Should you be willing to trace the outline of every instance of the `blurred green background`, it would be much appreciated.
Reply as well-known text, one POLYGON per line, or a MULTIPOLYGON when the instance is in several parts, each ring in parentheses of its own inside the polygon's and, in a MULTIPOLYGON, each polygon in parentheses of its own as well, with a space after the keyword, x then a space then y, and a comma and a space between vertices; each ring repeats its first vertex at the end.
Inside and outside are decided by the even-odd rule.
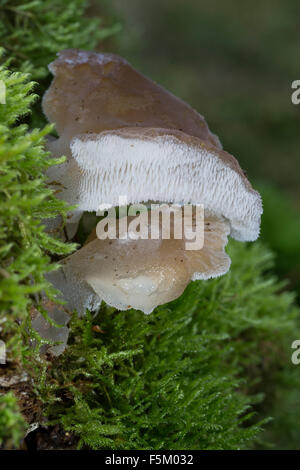
POLYGON ((231 0, 224 2, 213 0, 103 0, 102 5, 104 16, 122 24, 122 30, 104 46, 124 56, 143 73, 160 83, 204 115, 212 131, 219 135, 225 149, 236 157, 256 188, 261 191, 264 203, 264 212, 262 224, 262 238, 277 254, 277 272, 289 280, 289 288, 296 289, 300 300, 300 151, 299 147, 300 107, 291 103, 291 82, 300 78, 300 60, 299 56, 300 36, 299 22, 300 14, 300 0, 265 0, 246 2, 231 0))

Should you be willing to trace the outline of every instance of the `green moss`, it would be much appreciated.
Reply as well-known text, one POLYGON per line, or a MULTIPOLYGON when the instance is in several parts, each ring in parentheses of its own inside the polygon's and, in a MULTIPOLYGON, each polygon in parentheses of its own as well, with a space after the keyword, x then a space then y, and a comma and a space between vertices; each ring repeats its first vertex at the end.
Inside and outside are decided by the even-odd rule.
POLYGON ((84 0, 35 0, 31 1, 21 0, 0 0, 0 36, 3 46, 13 58, 15 66, 31 74, 32 78, 38 80, 44 79, 49 73, 47 67, 58 51, 68 48, 85 48, 92 51, 99 42, 120 29, 118 25, 108 28, 103 27, 100 15, 89 18, 84 15, 89 3, 84 0))
POLYGON ((44 173, 49 166, 56 163, 43 148, 44 136, 50 131, 50 125, 42 130, 37 129, 29 130, 25 124, 20 123, 20 118, 28 112, 36 97, 32 92, 33 84, 27 75, 19 72, 11 73, 3 66, 0 66, 0 79, 4 82, 6 89, 6 104, 0 105, 0 222, 0 318, 5 324, 5 333, 3 338, 6 342, 8 357, 20 357, 24 351, 20 341, 29 317, 29 310, 33 302, 38 305, 38 298, 42 291, 53 297, 53 290, 44 279, 44 274, 56 267, 50 264, 50 255, 66 255, 74 247, 64 244, 45 232, 42 222, 44 218, 54 217, 59 213, 65 218, 67 211, 67 205, 56 198, 52 192, 46 187, 44 173))
MULTIPOLYGON (((38 93, 41 97, 49 85, 52 77, 48 69, 48 64, 55 59, 57 52, 67 48, 77 48, 93 50, 107 38, 117 32, 120 28, 119 23, 106 27, 100 14, 101 2, 93 4, 93 15, 89 18, 86 13, 90 3, 85 0, 35 0, 31 1, 21 0, 0 0, 0 44, 10 56, 10 66, 12 70, 30 73, 31 79, 38 81, 37 86, 38 93)), ((27 119, 31 127, 42 127, 47 123, 41 109, 41 103, 38 99, 32 109, 31 117, 27 119)))
POLYGON ((12 393, 8 393, 4 395, 0 395, 0 449, 6 449, 19 448, 22 439, 23 439, 27 426, 27 425, 19 409, 16 397, 12 393))
POLYGON ((43 401, 50 404, 46 410, 51 422, 59 423, 79 436, 81 444, 97 449, 233 449, 251 447, 259 430, 261 417, 269 414, 274 395, 280 385, 274 374, 281 368, 289 369, 291 343, 297 334, 295 319, 300 312, 293 306, 293 297, 288 293, 277 294, 281 286, 274 277, 265 274, 273 265, 272 254, 259 243, 249 246, 231 241, 229 251, 234 263, 231 270, 225 277, 205 282, 192 282, 178 300, 158 308, 149 317, 136 310, 121 312, 103 305, 97 315, 79 319, 74 315, 71 326, 71 335, 68 348, 43 378, 39 390, 43 401), (262 407, 265 400, 267 409, 262 407))

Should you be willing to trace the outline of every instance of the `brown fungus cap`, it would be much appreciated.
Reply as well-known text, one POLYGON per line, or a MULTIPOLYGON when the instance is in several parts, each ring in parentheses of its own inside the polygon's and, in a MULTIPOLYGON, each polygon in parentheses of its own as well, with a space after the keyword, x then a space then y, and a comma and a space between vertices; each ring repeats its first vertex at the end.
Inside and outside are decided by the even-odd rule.
POLYGON ((104 131, 130 127, 148 127, 178 130, 220 147, 219 139, 211 133, 203 117, 188 105, 160 86, 137 71, 124 59, 116 55, 105 53, 101 54, 73 49, 68 49, 60 53, 58 58, 48 66, 55 77, 43 100, 43 109, 49 121, 54 122, 59 135, 70 140, 79 134, 92 133, 98 134, 104 131))

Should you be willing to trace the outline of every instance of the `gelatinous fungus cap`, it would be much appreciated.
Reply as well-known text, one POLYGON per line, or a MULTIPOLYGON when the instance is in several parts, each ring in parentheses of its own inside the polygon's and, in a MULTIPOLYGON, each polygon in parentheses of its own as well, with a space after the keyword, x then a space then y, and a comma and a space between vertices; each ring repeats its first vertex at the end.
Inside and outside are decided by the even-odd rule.
POLYGON ((224 250, 229 235, 240 241, 253 241, 258 237, 262 210, 261 197, 251 186, 235 158, 223 150, 219 140, 209 129, 203 117, 185 103, 132 68, 126 60, 115 55, 69 49, 62 52, 49 67, 55 77, 43 100, 43 109, 49 121, 55 123, 59 138, 49 141, 48 147, 54 157, 67 156, 67 162, 50 168, 48 172, 49 183, 56 189, 58 197, 78 207, 70 213, 67 229, 71 237, 76 232, 79 219, 84 213, 119 205, 119 196, 126 196, 128 204, 155 201, 185 205, 204 205, 204 243, 201 249, 194 251, 185 250, 184 240, 101 240, 95 237, 75 253, 62 261, 61 269, 51 274, 51 280, 62 293, 69 305, 82 313, 87 309, 97 308, 102 300, 120 309, 137 308, 149 313, 158 305, 179 297, 190 280, 205 279, 227 273, 231 262, 224 250))

